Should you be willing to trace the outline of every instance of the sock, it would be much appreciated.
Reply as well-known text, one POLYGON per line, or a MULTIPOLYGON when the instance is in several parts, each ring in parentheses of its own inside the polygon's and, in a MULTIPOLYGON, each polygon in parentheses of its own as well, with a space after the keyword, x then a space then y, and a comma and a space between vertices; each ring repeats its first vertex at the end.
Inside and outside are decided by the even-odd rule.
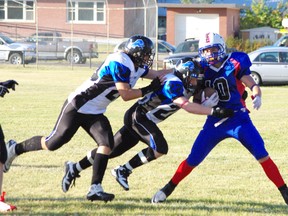
POLYGON ((178 185, 186 176, 190 174, 190 173, 195 167, 188 165, 187 160, 184 160, 178 167, 174 175, 171 180, 171 181, 174 185, 178 185))
POLYGON ((275 184, 277 188, 279 188, 285 185, 284 181, 277 167, 270 157, 267 160, 261 163, 260 163, 266 174, 269 179, 275 184))
POLYGON ((287 185, 285 184, 277 189, 279 189, 279 191, 283 191, 287 189, 287 185))
POLYGON ((33 151, 42 150, 41 142, 42 136, 35 136, 31 138, 22 142, 17 144, 15 147, 15 153, 18 155, 22 154, 26 152, 33 151))
POLYGON ((87 155, 78 162, 76 167, 79 172, 80 172, 85 169, 86 169, 91 166, 93 165, 95 156, 96 154, 97 149, 98 148, 94 149, 93 150, 88 152, 87 155))
POLYGON ((108 163, 109 155, 99 154, 101 153, 96 153, 94 160, 93 167, 93 172, 91 184, 98 184, 102 182, 105 171, 108 163))
POLYGON ((148 147, 149 148, 144 149, 141 151, 130 160, 123 166, 125 167, 131 171, 133 169, 137 167, 142 166, 142 165, 150 162, 151 161, 156 159, 154 154, 153 149, 148 147))

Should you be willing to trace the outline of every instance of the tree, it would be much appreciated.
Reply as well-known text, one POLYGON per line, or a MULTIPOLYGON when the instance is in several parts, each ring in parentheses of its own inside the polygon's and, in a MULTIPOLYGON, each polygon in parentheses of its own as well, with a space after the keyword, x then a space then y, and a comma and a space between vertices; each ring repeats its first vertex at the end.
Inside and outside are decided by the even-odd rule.
POLYGON ((283 3, 283 1, 282 0, 278 3, 276 8, 268 7, 266 3, 266 0, 253 0, 252 3, 251 8, 244 10, 243 16, 240 19, 240 29, 246 29, 258 27, 269 26, 275 28, 282 28, 281 22, 284 17, 287 13, 288 9, 288 3, 283 3))

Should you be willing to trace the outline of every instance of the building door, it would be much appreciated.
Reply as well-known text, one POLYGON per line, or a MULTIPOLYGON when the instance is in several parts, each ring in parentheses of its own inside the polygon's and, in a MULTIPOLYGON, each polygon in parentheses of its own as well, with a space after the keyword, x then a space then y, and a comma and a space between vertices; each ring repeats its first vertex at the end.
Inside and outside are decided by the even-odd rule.
POLYGON ((211 31, 209 32, 214 32, 219 33, 219 14, 179 14, 175 16, 175 44, 176 46, 183 41, 188 38, 192 38, 199 39, 200 36, 205 33, 211 31))

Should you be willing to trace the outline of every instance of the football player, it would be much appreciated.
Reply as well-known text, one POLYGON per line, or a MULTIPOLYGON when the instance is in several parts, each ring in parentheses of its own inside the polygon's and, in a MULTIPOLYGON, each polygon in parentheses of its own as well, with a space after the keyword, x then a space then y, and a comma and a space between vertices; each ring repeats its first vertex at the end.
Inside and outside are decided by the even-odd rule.
POLYGON ((114 199, 114 194, 104 192, 101 185, 107 165, 110 152, 114 145, 113 132, 109 120, 104 114, 109 104, 120 96, 125 101, 131 100, 142 96, 160 87, 161 83, 158 77, 159 72, 148 68, 152 67, 154 56, 154 46, 152 41, 147 37, 140 35, 135 35, 130 37, 126 44, 124 52, 116 52, 109 55, 103 63, 89 79, 69 95, 68 99, 65 101, 54 128, 50 135, 46 137, 40 136, 35 136, 17 144, 14 140, 10 140, 7 144, 8 152, 8 158, 5 164, 4 171, 8 171, 12 162, 15 158, 23 153, 40 150, 48 150, 53 151, 58 149, 69 141, 73 137, 77 130, 81 127, 91 136, 98 146, 94 161, 92 178, 90 187, 86 198, 92 201, 97 200, 101 200, 106 202, 114 199), (140 77, 153 79, 150 85, 139 89, 134 89, 136 82, 140 77))
MULTIPOLYGON (((10 205, 6 203, 5 202, 5 192, 2 192, 3 178, 3 171, 4 163, 6 162, 7 158, 7 151, 5 143, 5 139, 3 131, 0 124, 0 195, 1 193, 0 200, 0 212, 4 212, 11 211, 16 209, 16 206, 10 205)), ((9 89, 13 89, 11 90, 15 91, 15 86, 19 84, 14 80, 8 80, 4 82, 0 82, 0 97, 4 97, 6 93, 9 93, 9 89)))
POLYGON ((152 203, 164 202, 182 180, 203 161, 212 149, 223 140, 227 138, 233 138, 239 141, 255 158, 259 162, 268 178, 272 181, 279 190, 288 205, 288 189, 277 167, 269 155, 266 149, 262 138, 249 117, 249 112, 246 107, 245 102, 242 97, 245 86, 251 89, 253 101, 253 108, 257 110, 261 107, 261 90, 250 75, 250 69, 251 63, 247 54, 242 52, 234 52, 230 54, 226 54, 226 45, 223 38, 218 33, 209 32, 199 39, 199 55, 202 57, 201 64, 204 69, 204 82, 206 87, 212 87, 218 91, 219 97, 219 106, 232 109, 234 110, 234 116, 227 118, 220 118, 213 116, 208 116, 204 125, 192 147, 191 151, 187 158, 180 164, 174 175, 169 182, 152 197, 152 203))
MULTIPOLYGON (((186 58, 177 62, 175 72, 165 75, 164 80, 160 89, 149 93, 135 103, 126 113, 124 117, 124 126, 115 134, 114 139, 115 144, 109 158, 114 158, 122 154, 133 147, 140 141, 144 142, 147 146, 122 166, 119 166, 112 170, 112 174, 120 185, 126 190, 129 190, 127 177, 131 174, 133 169, 148 163, 168 153, 168 144, 163 134, 157 125, 158 123, 162 122, 181 108, 190 113, 205 115, 210 115, 215 117, 222 118, 233 115, 233 111, 225 108, 213 108, 218 102, 218 94, 216 91, 203 105, 189 102, 189 99, 193 94, 197 85, 197 81, 200 70, 198 64, 190 58, 186 58)), ((91 166, 93 163, 97 149, 92 150, 94 151, 88 153, 84 158, 77 163, 67 162, 65 164, 66 171, 62 181, 62 191, 67 192, 72 184, 73 186, 76 179, 81 171, 91 166)))

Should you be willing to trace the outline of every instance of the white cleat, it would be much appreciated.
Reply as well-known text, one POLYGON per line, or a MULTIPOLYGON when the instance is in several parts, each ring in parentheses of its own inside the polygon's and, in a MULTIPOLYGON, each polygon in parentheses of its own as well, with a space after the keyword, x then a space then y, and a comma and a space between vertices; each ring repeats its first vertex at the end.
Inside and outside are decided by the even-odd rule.
POLYGON ((163 202, 165 201, 167 197, 165 193, 161 190, 160 190, 158 191, 157 192, 153 197, 152 196, 151 203, 158 203, 163 202))

